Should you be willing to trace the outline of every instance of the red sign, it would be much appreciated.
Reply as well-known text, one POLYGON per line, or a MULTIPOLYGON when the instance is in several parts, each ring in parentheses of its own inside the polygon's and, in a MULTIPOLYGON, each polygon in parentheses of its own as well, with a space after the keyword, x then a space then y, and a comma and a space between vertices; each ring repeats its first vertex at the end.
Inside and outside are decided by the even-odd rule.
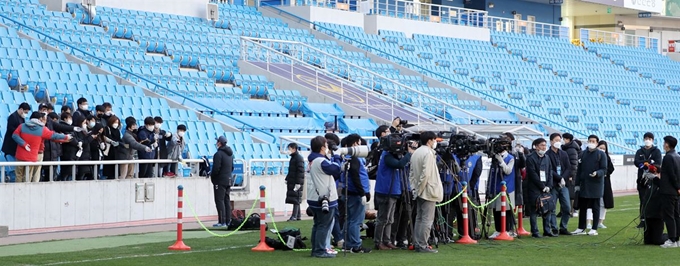
POLYGON ((668 48, 668 52, 672 52, 672 53, 676 52, 676 41, 674 40, 669 40, 668 48))

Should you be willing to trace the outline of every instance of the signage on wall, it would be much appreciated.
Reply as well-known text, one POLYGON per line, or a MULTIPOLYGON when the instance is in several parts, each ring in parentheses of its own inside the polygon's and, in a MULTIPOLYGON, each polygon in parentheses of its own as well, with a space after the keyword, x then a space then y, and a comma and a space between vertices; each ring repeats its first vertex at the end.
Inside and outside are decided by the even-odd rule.
POLYGON ((675 53, 676 51, 676 43, 679 41, 675 40, 669 40, 668 47, 668 52, 671 53, 675 53))
POLYGON ((652 17, 652 13, 650 12, 641 12, 639 13, 638 14, 638 18, 650 18, 652 17))
POLYGON ((664 0, 624 0, 624 4, 623 7, 626 8, 633 9, 650 12, 657 13, 661 13, 664 9, 664 0))

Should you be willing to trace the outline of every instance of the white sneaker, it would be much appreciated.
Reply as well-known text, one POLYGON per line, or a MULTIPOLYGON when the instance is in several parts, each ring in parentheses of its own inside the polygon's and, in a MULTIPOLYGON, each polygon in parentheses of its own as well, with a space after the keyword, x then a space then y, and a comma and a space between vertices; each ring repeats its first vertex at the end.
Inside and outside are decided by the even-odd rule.
POLYGON ((578 212, 573 212, 572 217, 578 217, 579 216, 578 212))
POLYGON ((660 245, 660 247, 665 248, 675 248, 679 247, 678 243, 676 242, 672 242, 671 240, 667 240, 663 245, 660 245))
POLYGON ((598 234, 597 230, 590 230, 588 233, 589 236, 597 236, 598 234))
POLYGON ((516 238, 518 237, 517 233, 513 232, 515 231, 511 231, 507 233, 511 236, 511 237, 516 238))
POLYGON ((588 224, 586 228, 587 229, 589 230, 592 229, 592 224, 588 224))
POLYGON ((329 254, 333 255, 337 255, 338 253, 336 250, 332 249, 328 249, 325 251, 329 254))
POLYGON ((489 235, 489 239, 494 239, 501 234, 498 232, 494 232, 490 237, 489 235))
POLYGON ((598 229, 605 229, 608 227, 606 226, 605 225, 601 223, 598 225, 598 229))
POLYGON ((573 230, 572 235, 586 235, 586 233, 584 229, 578 229, 574 231, 573 230))

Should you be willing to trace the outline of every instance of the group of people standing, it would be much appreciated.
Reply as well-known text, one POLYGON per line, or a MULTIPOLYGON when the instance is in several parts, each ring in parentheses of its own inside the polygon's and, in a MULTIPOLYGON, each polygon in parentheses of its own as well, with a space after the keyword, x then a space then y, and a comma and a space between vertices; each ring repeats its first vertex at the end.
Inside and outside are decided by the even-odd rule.
MULTIPOLYGON (((113 112, 111 103, 104 103, 96 106, 95 110, 91 112, 87 99, 81 98, 77 100, 77 108, 74 112, 66 105, 61 108, 61 113, 56 113, 51 103, 41 103, 37 112, 31 112, 31 106, 27 103, 22 103, 17 110, 8 117, 7 128, 3 140, 2 151, 6 161, 38 162, 45 161, 72 161, 131 160, 170 159, 180 162, 185 145, 184 136, 187 130, 186 125, 179 125, 174 133, 162 129, 163 119, 159 117, 146 117, 143 122, 144 126, 140 129, 134 116, 125 118, 125 126, 113 112)), ((14 172, 16 182, 27 182, 79 180, 93 180, 96 176, 102 179, 121 179, 132 178, 135 173, 135 163, 117 165, 87 165, 52 167, 43 167, 39 165, 21 166, 8 169, 8 173, 14 172)), ((153 172, 157 164, 139 163, 138 177, 176 176, 177 170, 177 163, 158 166, 158 172, 153 172)))

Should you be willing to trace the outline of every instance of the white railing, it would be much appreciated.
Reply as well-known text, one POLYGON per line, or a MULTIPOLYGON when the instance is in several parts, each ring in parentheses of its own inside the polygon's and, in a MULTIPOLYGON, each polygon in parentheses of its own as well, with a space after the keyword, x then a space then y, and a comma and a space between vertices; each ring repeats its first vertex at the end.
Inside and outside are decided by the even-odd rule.
MULTIPOLYGON (((119 179, 119 165, 135 164, 135 169, 139 169, 139 164, 154 164, 154 179, 159 172, 159 165, 186 163, 188 168, 190 169, 190 173, 188 177, 183 176, 182 169, 178 167, 179 178, 188 178, 199 177, 199 169, 198 165, 203 161, 200 159, 185 159, 181 162, 167 159, 141 160, 114 160, 92 161, 54 161, 32 162, 23 162, 19 161, 9 162, 0 162, 0 183, 5 183, 9 168, 32 166, 41 166, 44 168, 49 168, 47 171, 50 182, 55 182, 54 178, 57 172, 57 167, 62 168, 71 167, 70 179, 64 182, 76 182, 77 166, 94 166, 93 177, 93 181, 106 181, 98 178, 99 171, 99 167, 103 165, 115 165, 115 178, 105 180, 115 180, 119 179)), ((243 166, 243 173, 233 173, 236 175, 243 174, 243 186, 231 187, 234 189, 242 189, 247 187, 248 180, 246 172, 247 166, 244 160, 240 159, 234 159, 234 163, 240 162, 243 166)), ((24 182, 31 182, 29 171, 25 170, 24 182)), ((139 178, 136 171, 132 178, 139 178)))
POLYGON ((661 52, 660 43, 658 38, 654 38, 636 35, 605 31, 586 29, 580 29, 580 41, 583 43, 591 42, 596 43, 603 43, 624 46, 644 48, 657 51, 659 53, 661 52))
MULTIPOLYGON (((306 44, 298 42, 241 37, 241 59, 247 61, 264 62, 268 71, 276 72, 277 67, 286 66, 285 72, 290 75, 291 80, 299 79, 295 72, 296 66, 302 66, 313 71, 313 73, 296 73, 306 75, 316 86, 316 90, 327 89, 328 85, 319 84, 319 75, 331 77, 338 77, 341 84, 339 88, 329 88, 333 90, 340 90, 341 100, 345 104, 345 92, 343 86, 347 80, 352 88, 361 90, 366 102, 362 104, 360 109, 372 115, 376 115, 369 101, 369 95, 378 97, 390 104, 389 108, 391 113, 389 117, 395 117, 395 106, 415 111, 418 125, 423 125, 427 117, 433 117, 424 109, 431 103, 444 108, 444 114, 449 110, 456 110, 469 116, 467 117, 452 117, 465 120, 464 124, 470 124, 470 116, 495 126, 493 121, 443 101, 435 97, 426 94, 382 75, 306 44), (385 90, 396 90, 388 94, 380 94, 364 87, 376 88, 380 84, 391 85, 385 90), (330 67, 339 68, 332 63, 341 65, 340 70, 348 74, 344 77, 329 70, 330 67), (411 94, 410 108, 405 107, 405 102, 395 97, 404 97, 411 94), (314 66, 297 58, 306 59, 312 58, 317 61, 314 66), (365 75, 351 75, 358 72, 365 75)), ((442 118, 440 121, 449 126, 473 134, 477 134, 442 118)), ((351 106, 357 107, 357 104, 350 103, 351 106)))
POLYGON ((477 27, 482 27, 484 17, 489 13, 486 11, 425 3, 417 3, 413 1, 395 0, 374 0, 372 13, 384 16, 386 16, 421 21, 477 27))
POLYGON ((514 33, 550 37, 566 39, 569 39, 569 28, 564 26, 552 24, 523 20, 490 16, 486 16, 484 19, 484 27, 496 32, 509 32, 514 33))

